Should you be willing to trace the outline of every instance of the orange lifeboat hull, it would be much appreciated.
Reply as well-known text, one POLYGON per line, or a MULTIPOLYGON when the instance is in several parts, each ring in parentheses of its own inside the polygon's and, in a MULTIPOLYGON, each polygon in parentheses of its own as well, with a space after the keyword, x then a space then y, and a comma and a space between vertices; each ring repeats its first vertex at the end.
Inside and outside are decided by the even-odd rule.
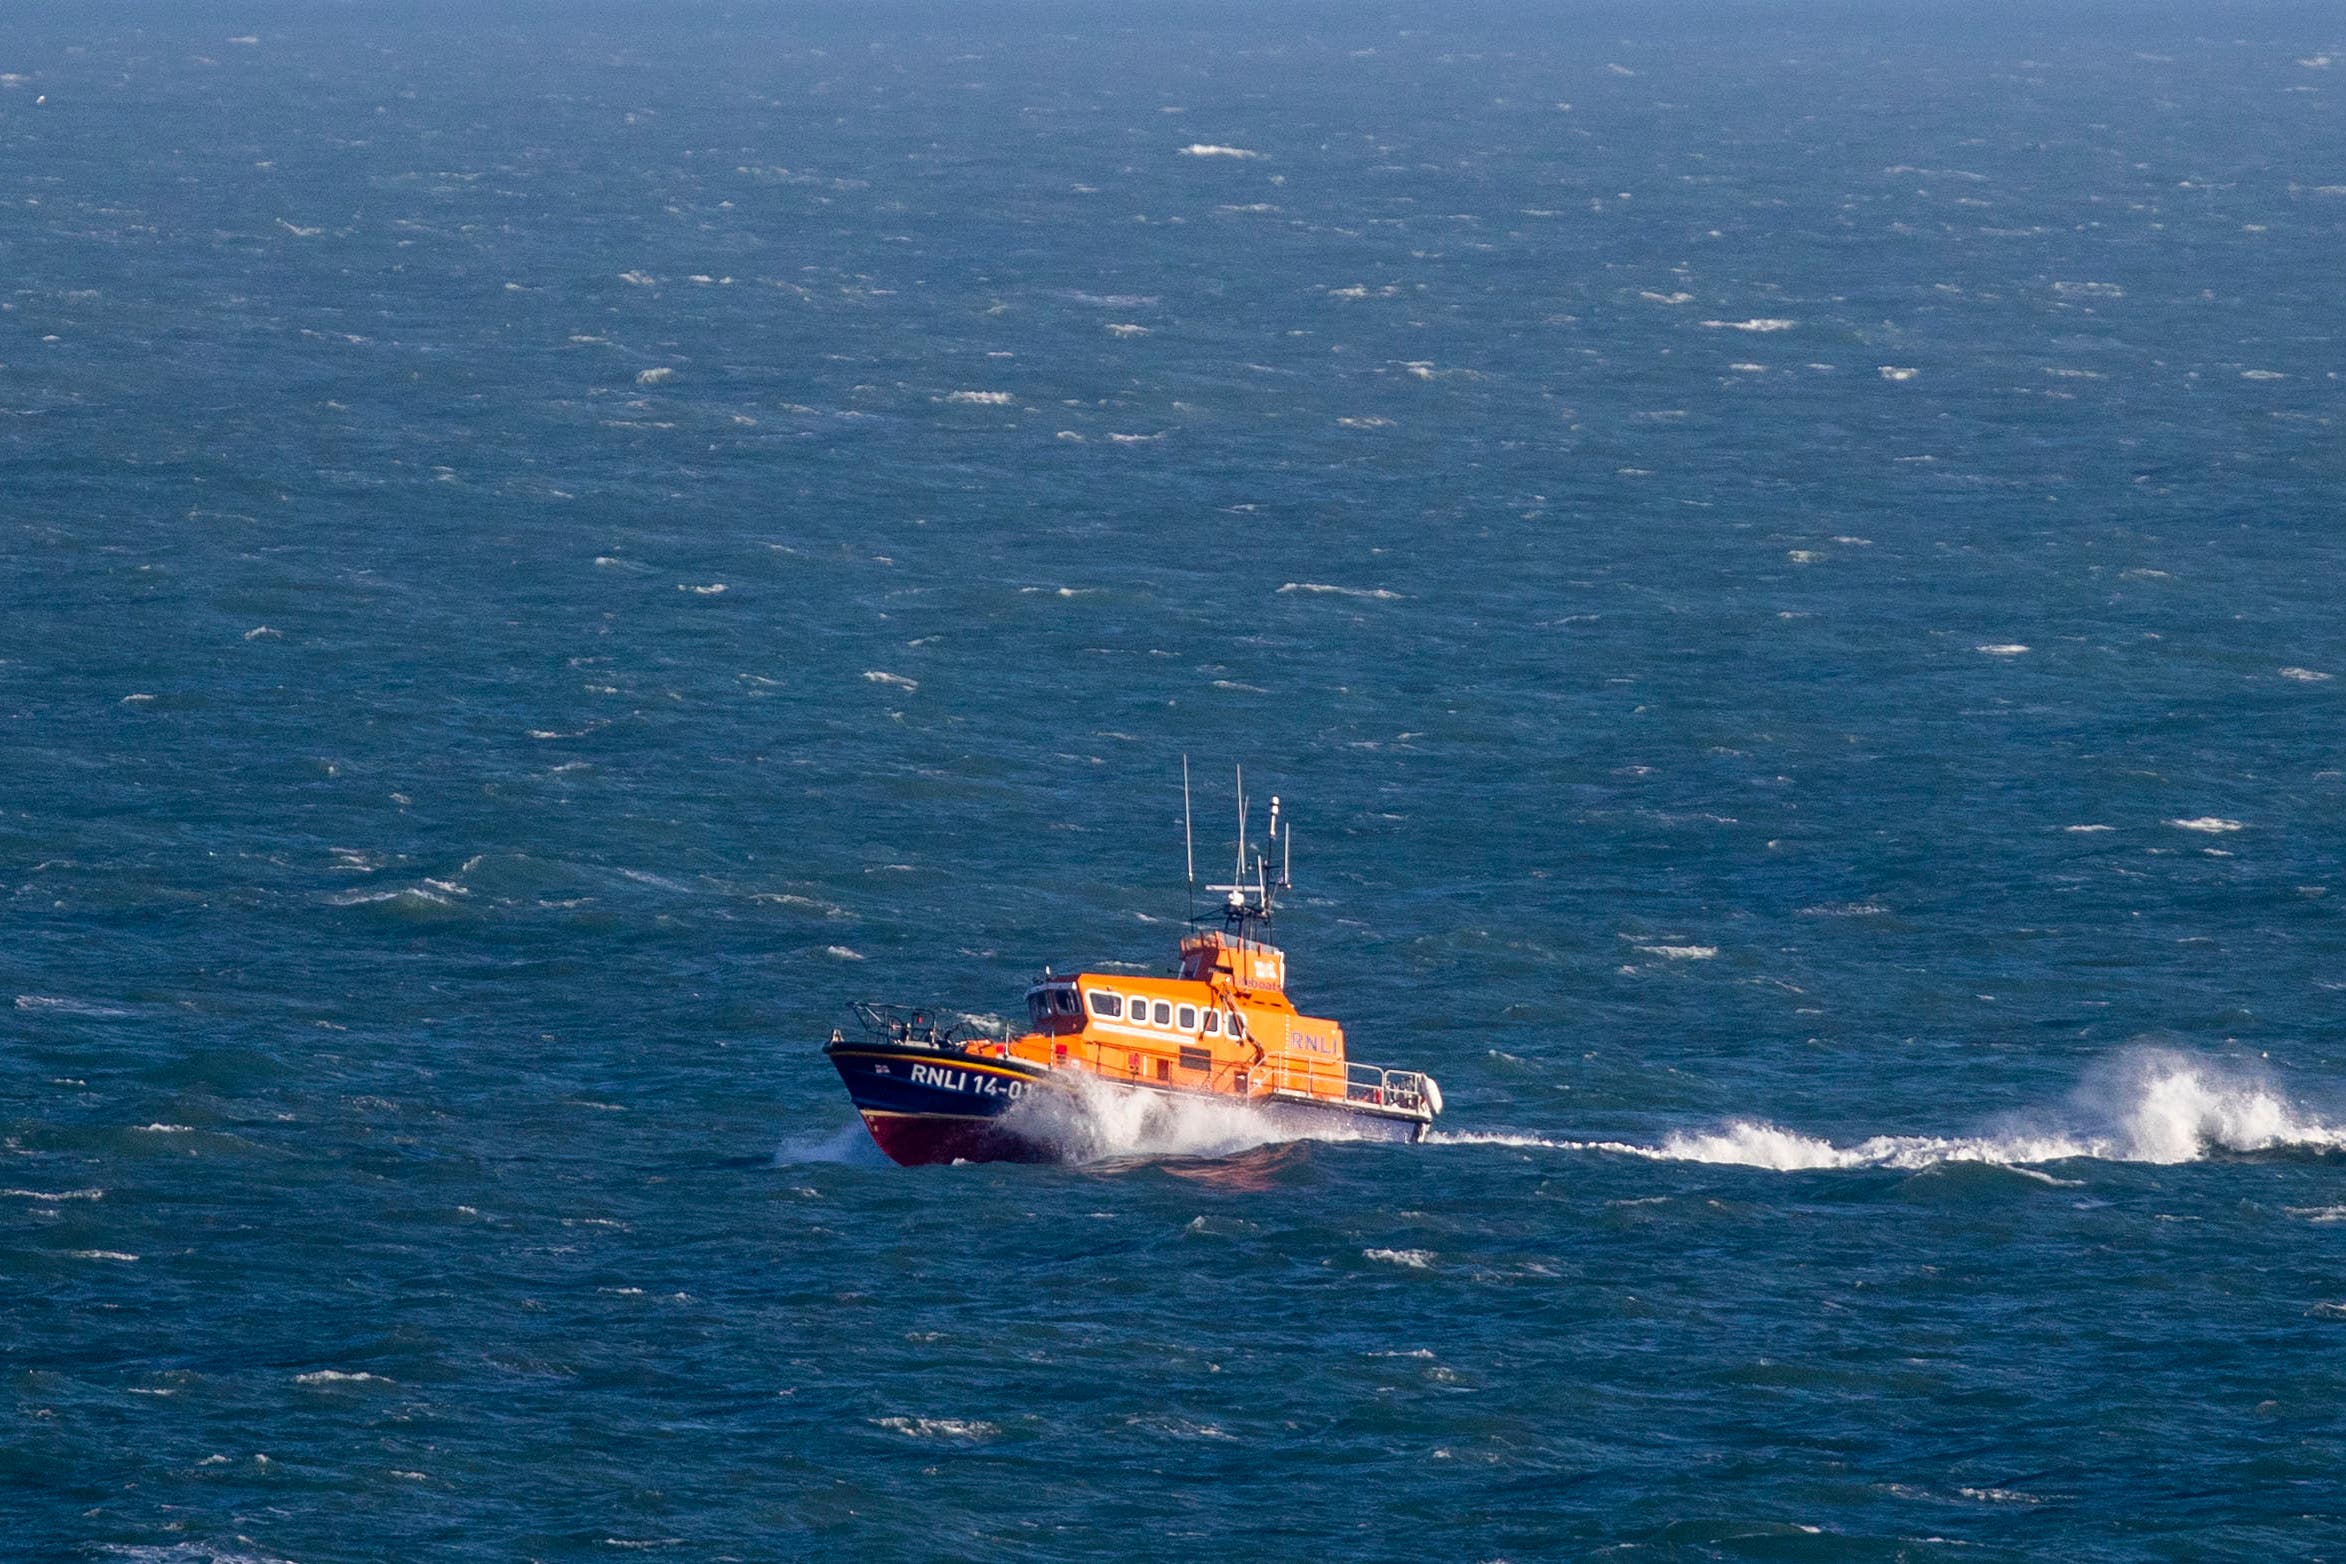
POLYGON ((875 1143, 891 1160, 906 1166, 986 1162, 1050 1163, 1080 1161, 1117 1151, 1087 1132, 1083 1095, 1134 1096, 1172 1106, 1186 1100, 1242 1103, 1261 1120, 1265 1139, 1314 1138, 1408 1142, 1424 1138, 1431 1115, 1373 1102, 1345 1103, 1272 1092, 1241 1098, 1232 1093, 1114 1080, 1083 1069, 1033 1064, 994 1049, 895 1041, 838 1041, 825 1048, 875 1143))

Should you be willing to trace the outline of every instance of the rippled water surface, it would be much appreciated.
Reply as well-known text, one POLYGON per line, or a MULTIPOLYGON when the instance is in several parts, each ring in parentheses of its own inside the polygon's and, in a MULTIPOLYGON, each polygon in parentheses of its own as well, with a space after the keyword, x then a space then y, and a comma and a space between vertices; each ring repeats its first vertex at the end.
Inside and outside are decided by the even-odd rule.
POLYGON ((209 7, 19 15, 0 36, 0 1348, 0 1512, 22 1557, 176 1560, 1097 1558, 2264 1559, 2346 1553, 2346 1135, 2338 257, 2346 248, 2345 29, 2320 10, 2106 8, 1989 32, 1952 7, 1716 16, 886 8, 209 7), (815 1046, 859 996, 1010 1015, 1044 963, 1161 965, 1179 931, 1182 756, 1216 862, 1234 761, 1297 819, 1292 985, 1368 1058, 1435 1072, 1450 1106, 1430 1144, 1278 1143, 1239 1113, 1100 1130, 1114 1154, 1079 1167, 897 1170, 874 1155, 815 1046))

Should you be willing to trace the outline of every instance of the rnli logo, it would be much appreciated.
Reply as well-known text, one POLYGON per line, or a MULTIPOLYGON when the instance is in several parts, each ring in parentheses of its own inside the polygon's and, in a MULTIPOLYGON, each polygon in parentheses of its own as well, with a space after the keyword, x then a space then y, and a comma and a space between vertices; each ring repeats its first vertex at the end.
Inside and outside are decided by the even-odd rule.
POLYGON ((910 1066, 910 1076, 913 1084, 961 1093, 1016 1098, 1026 1094, 1029 1083, 992 1074, 916 1063, 910 1066))
POLYGON ((1310 1032, 1290 1029, 1288 1041, 1291 1047, 1317 1054, 1334 1056, 1338 1050, 1333 1034, 1310 1032))

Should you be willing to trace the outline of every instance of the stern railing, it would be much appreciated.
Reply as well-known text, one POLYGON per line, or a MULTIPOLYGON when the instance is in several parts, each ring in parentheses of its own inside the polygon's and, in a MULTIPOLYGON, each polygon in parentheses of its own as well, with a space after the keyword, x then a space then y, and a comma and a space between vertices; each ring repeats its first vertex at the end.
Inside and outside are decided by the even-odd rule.
POLYGON ((1432 1109, 1427 1077, 1423 1073, 1350 1062, 1296 1060, 1287 1058, 1274 1061, 1268 1060, 1254 1069, 1253 1078, 1275 1090, 1284 1090, 1323 1099, 1398 1110, 1407 1113, 1431 1113, 1432 1109))

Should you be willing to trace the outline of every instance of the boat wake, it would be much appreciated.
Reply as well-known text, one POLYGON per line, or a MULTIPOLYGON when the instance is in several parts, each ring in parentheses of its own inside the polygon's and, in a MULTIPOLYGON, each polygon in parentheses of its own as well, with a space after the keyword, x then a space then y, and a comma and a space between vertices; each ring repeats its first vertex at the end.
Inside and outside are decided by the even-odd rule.
POLYGON ((1614 1141, 1574 1141, 1515 1135, 1434 1132, 1429 1143, 1509 1145, 1786 1171, 1877 1168, 1914 1169, 1967 1161, 2022 1168, 2079 1159, 2164 1165, 2259 1153, 2346 1151, 2346 1125, 2314 1118, 2266 1080, 2235 1066, 2161 1050, 2133 1050, 2087 1077, 2061 1113, 1970 1136, 1877 1136, 1842 1144, 1753 1120, 1733 1120, 1713 1131, 1671 1133, 1656 1146, 1614 1141))

